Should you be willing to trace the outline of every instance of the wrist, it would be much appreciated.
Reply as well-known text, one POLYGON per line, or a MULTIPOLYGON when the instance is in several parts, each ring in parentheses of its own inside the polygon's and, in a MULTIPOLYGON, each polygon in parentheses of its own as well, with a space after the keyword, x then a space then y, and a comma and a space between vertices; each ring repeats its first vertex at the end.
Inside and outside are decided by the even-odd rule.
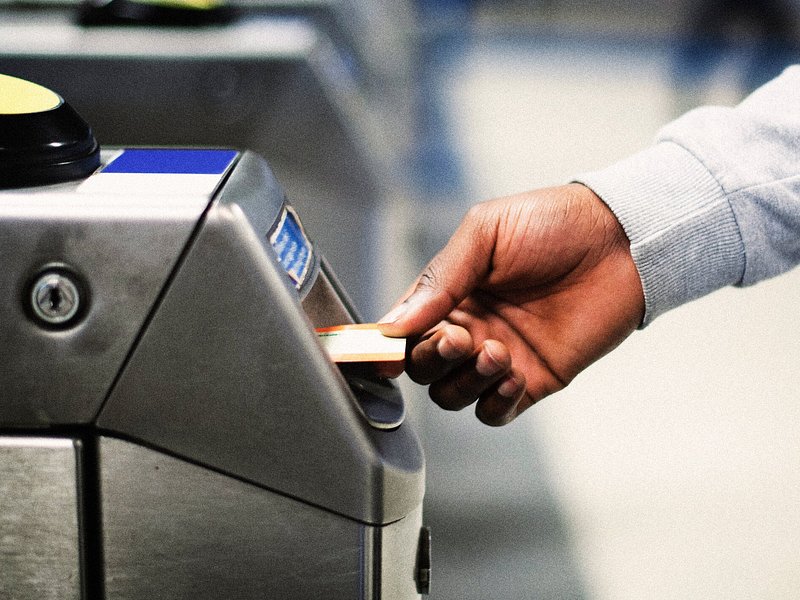
POLYGON ((617 217, 630 241, 630 251, 640 277, 645 300, 644 326, 666 311, 724 286, 738 282, 743 272, 744 260, 742 240, 732 211, 723 190, 703 165, 685 149, 671 142, 663 142, 603 170, 581 176, 576 180, 591 188, 617 217))
POLYGON ((578 194, 586 205, 596 228, 600 230, 598 237, 592 236, 599 253, 597 261, 606 263, 604 270, 612 287, 616 290, 614 296, 619 309, 626 336, 631 331, 641 326, 645 315, 645 298, 641 280, 631 252, 631 245, 625 229, 615 214, 609 207, 592 189, 581 183, 575 183, 574 193, 578 194))

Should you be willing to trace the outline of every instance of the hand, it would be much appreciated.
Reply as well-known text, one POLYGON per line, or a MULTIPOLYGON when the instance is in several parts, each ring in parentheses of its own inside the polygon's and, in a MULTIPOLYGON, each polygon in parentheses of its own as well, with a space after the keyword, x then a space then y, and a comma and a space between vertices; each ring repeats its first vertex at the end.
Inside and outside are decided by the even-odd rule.
POLYGON ((430 385, 429 394, 439 406, 457 411, 477 401, 476 416, 490 426, 508 423, 538 400, 565 387, 579 372, 618 345, 640 324, 644 314, 643 291, 624 231, 612 212, 591 190, 577 183, 494 200, 473 207, 444 249, 427 266, 401 302, 381 320, 380 328, 385 335, 409 337, 406 371, 415 382, 430 385))

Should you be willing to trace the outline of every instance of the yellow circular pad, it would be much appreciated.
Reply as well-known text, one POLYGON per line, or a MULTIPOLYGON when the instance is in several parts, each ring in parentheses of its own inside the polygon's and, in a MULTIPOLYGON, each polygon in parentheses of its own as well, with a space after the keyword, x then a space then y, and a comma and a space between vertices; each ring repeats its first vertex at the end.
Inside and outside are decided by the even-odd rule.
POLYGON ((58 94, 42 86, 11 76, 0 74, 0 114, 28 114, 48 111, 56 108, 62 104, 63 100, 58 94))

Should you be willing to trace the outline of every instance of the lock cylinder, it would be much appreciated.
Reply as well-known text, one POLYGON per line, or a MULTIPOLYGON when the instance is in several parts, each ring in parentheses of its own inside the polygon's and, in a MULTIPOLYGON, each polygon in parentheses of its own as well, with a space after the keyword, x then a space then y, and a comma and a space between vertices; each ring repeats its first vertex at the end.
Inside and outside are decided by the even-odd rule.
POLYGON ((41 274, 35 281, 31 287, 30 296, 31 311, 39 323, 46 326, 61 327, 69 325, 79 314, 82 304, 80 287, 71 274, 62 270, 50 270, 41 274))
POLYGON ((0 188, 9 188, 56 183, 87 177, 100 166, 99 146, 90 127, 62 97, 47 88, 16 77, 0 74, 0 188))

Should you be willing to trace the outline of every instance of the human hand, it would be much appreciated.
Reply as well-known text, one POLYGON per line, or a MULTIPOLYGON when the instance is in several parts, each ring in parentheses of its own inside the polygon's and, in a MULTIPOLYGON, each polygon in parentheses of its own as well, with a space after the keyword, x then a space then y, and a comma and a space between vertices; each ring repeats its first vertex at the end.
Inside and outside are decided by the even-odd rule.
POLYGON ((379 323, 385 335, 409 337, 406 371, 416 383, 430 384, 429 395, 442 408, 459 411, 477 400, 476 416, 487 425, 504 425, 542 398, 565 387, 582 370, 618 345, 640 324, 644 314, 644 299, 641 283, 629 250, 629 241, 615 216, 591 190, 577 183, 489 201, 472 208, 444 249, 432 260, 403 298, 379 323))

